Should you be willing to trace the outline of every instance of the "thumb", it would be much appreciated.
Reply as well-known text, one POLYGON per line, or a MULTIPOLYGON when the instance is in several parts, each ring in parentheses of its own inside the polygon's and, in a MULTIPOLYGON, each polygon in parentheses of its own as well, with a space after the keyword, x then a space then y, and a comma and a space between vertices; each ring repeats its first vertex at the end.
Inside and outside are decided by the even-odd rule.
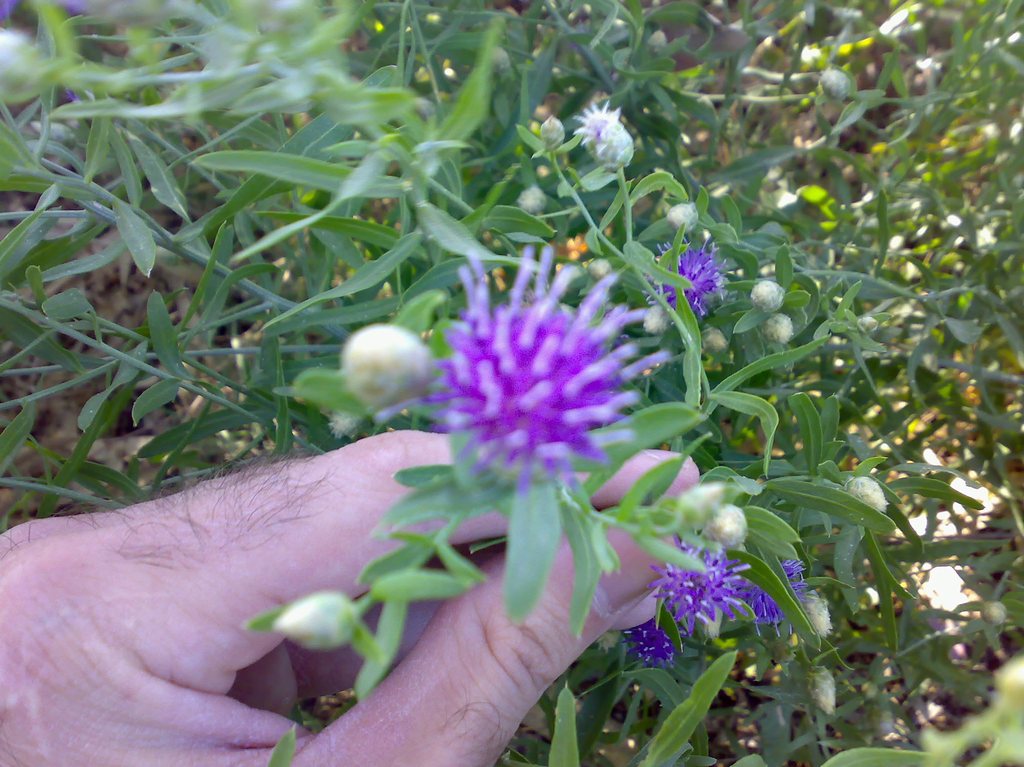
POLYGON ((308 744, 296 765, 315 764, 328 753, 338 764, 417 764, 426 767, 457 764, 467 767, 493 765, 525 715, 543 693, 596 638, 609 629, 636 620, 636 609, 647 593, 653 560, 624 535, 610 535, 622 563, 620 570, 601 579, 582 635, 572 634, 569 617, 574 575, 571 550, 565 544, 560 550, 546 588, 536 608, 520 625, 507 618, 502 595, 503 559, 489 566, 487 582, 439 609, 412 652, 373 694, 308 744), (384 733, 378 724, 383 720, 390 724, 384 733))

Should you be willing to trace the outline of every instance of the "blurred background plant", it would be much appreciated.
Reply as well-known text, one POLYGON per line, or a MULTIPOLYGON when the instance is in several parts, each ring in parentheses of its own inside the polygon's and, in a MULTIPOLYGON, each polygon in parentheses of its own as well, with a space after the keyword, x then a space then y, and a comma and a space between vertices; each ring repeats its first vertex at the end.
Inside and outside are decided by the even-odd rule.
MULTIPOLYGON (((0 506, 5 526, 83 507, 119 507, 259 454, 328 450, 385 428, 430 426, 415 409, 377 424, 322 376, 334 416, 292 388, 303 371, 336 369, 343 340, 366 324, 393 320, 420 332, 443 331, 466 303, 455 270, 470 256, 510 270, 521 245, 551 241, 559 262, 587 265, 566 301, 575 305, 602 274, 620 272, 615 301, 663 311, 628 331, 641 351, 666 350, 672 359, 639 385, 645 406, 682 402, 701 413, 665 445, 691 453, 707 478, 731 483, 749 525, 744 562, 786 592, 780 560, 795 559, 829 607, 832 631, 822 642, 794 598, 778 631, 740 620, 678 638, 673 664, 644 669, 614 636, 594 647, 539 704, 505 758, 509 764, 822 764, 914 763, 923 728, 953 730, 987 705, 993 672, 1021 647, 1022 415, 1024 372, 1024 173, 1020 3, 776 4, 465 2, 453 8, 410 2, 363 4, 229 0, 145 4, 90 0, 72 5, 28 3, 15 7, 0 38, 0 232, 0 506), (671 277, 686 245, 715 245, 726 286, 702 313, 673 298, 688 286, 671 277), (608 101, 627 131, 614 153, 599 156, 570 141, 585 109, 608 101)), ((344 696, 305 703, 294 716, 311 727, 352 703, 344 696)), ((1020 716, 998 719, 1019 734, 1020 716)))

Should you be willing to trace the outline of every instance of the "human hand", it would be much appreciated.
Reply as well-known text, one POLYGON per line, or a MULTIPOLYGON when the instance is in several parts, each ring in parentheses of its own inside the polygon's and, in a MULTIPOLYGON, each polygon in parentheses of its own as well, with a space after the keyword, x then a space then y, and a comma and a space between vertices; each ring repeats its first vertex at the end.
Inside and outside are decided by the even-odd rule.
MULTIPOLYGON (((331 588, 356 596, 366 589, 355 581, 366 564, 396 545, 371 535, 384 514, 406 490, 392 479, 401 468, 450 461, 446 436, 401 431, 372 437, 325 455, 247 469, 171 496, 118 511, 35 521, 16 527, 0 539, 0 765, 171 766, 266 765, 273 746, 293 724, 283 714, 297 698, 335 692, 350 686, 360 661, 351 651, 313 652, 242 627, 248 618, 314 591, 331 588)), ((563 544, 543 598, 522 625, 507 620, 501 593, 502 557, 496 553, 483 565, 488 581, 448 603, 415 605, 410 615, 401 662, 370 696, 318 735, 300 733, 294 765, 491 765, 539 696, 599 634, 637 624, 651 616, 649 557, 625 537, 612 538, 623 564, 619 572, 603 577, 582 637, 571 634, 568 616, 572 585, 572 554, 563 544)), ((592 500, 598 508, 614 505, 640 474, 673 454, 649 450, 630 461, 592 500)), ((503 534, 505 518, 494 514, 467 521, 450 540, 459 545, 503 534)), ((688 462, 668 492, 677 493, 696 483, 696 468, 688 462)))

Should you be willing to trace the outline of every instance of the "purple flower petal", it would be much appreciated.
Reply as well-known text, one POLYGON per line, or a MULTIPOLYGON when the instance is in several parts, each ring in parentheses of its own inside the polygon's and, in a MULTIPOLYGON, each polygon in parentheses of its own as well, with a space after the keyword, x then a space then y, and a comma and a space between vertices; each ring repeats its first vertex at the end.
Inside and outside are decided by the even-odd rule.
MULTIPOLYGON (((725 281, 721 265, 716 257, 717 253, 715 246, 707 242, 704 246, 697 248, 689 246, 680 257, 677 272, 691 282, 691 287, 683 293, 696 317, 705 317, 709 311, 708 300, 724 289, 725 281)), ((664 285, 659 288, 669 304, 675 307, 677 299, 676 288, 670 285, 664 285)), ((664 256, 671 246, 666 243, 660 247, 660 255, 664 256)))
POLYGON ((531 248, 525 252, 506 305, 492 306, 486 274, 478 261, 460 271, 469 305, 446 336, 453 354, 440 362, 441 375, 438 390, 428 401, 439 405, 438 422, 448 431, 470 433, 467 451, 476 457, 478 466, 517 472, 522 486, 538 472, 572 483, 572 460, 575 456, 601 461, 606 455, 591 431, 620 419, 623 410, 638 401, 638 393, 622 390, 629 376, 664 359, 659 353, 629 365, 636 353, 632 344, 617 344, 624 327, 639 318, 638 313, 615 307, 600 316, 612 281, 601 281, 575 311, 560 304, 575 274, 573 266, 564 266, 549 283, 554 259, 554 250, 545 247, 538 265, 531 248))
MULTIPOLYGON (((778 631, 778 626, 784 619, 784 614, 778 603, 761 588, 753 584, 747 583, 740 597, 753 609, 755 623, 761 625, 774 625, 778 631)), ((804 565, 798 560, 785 560, 781 563, 784 572, 792 587, 799 598, 802 598, 809 588, 803 580, 804 565)))
POLYGON ((669 665, 675 657, 675 648, 667 633, 657 625, 653 618, 645 623, 625 631, 624 636, 629 653, 641 661, 644 665, 653 667, 669 665))
POLYGON ((703 560, 706 572, 689 571, 669 564, 652 568, 661 576, 650 585, 656 590, 656 596, 664 602, 679 624, 688 634, 693 635, 697 620, 708 626, 723 616, 733 620, 741 608, 746 581, 740 574, 748 566, 728 559, 724 551, 714 552, 699 549, 681 542, 678 547, 686 553, 703 560))

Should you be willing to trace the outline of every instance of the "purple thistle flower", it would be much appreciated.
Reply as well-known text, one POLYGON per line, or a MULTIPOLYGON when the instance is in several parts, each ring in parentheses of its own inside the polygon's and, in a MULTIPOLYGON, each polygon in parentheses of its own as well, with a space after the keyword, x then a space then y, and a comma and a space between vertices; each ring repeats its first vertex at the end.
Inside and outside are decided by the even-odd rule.
POLYGON ((645 623, 623 632, 629 653, 641 661, 646 666, 653 667, 669 665, 675 657, 675 648, 667 633, 657 625, 656 620, 652 619, 645 623))
MULTIPOLYGON (((678 273, 691 282, 691 287, 683 293, 696 317, 705 317, 709 310, 707 300, 724 288, 725 280, 721 270, 721 265, 716 257, 717 248, 710 241, 697 249, 689 245, 679 258, 678 273)), ((677 307, 676 287, 669 285, 664 285, 659 288, 671 306, 677 307)), ((659 255, 663 257, 671 248, 671 244, 665 243, 659 247, 659 255)))
MULTIPOLYGON (((755 624, 761 625, 768 624, 775 626, 778 632, 778 626, 783 620, 785 616, 777 602, 762 589, 751 583, 747 583, 740 597, 749 605, 753 612, 755 624)), ((798 560, 785 560, 781 563, 784 572, 798 598, 802 599, 809 589, 803 579, 804 564, 798 560)))
POLYGON ((549 284, 555 251, 545 247, 538 265, 531 247, 523 255, 507 305, 491 305, 486 275, 480 262, 474 259, 459 271, 468 296, 468 306, 446 337, 453 354, 439 363, 441 371, 439 390, 427 400, 442 406, 437 419, 447 431, 469 433, 467 453, 475 454, 478 468, 485 466, 517 471, 522 490, 538 471, 572 483, 571 459, 577 457, 600 461, 607 459, 602 445, 628 436, 625 430, 599 436, 590 431, 620 419, 622 410, 639 400, 637 392, 621 390, 625 383, 643 370, 666 359, 662 352, 631 362, 638 352, 632 343, 617 343, 625 325, 641 320, 645 311, 615 306, 599 318, 615 276, 602 279, 575 310, 559 304, 576 273, 573 267, 565 266, 549 284))
POLYGON ((743 592, 747 583, 739 573, 749 567, 734 560, 728 560, 725 551, 711 552, 683 543, 678 546, 686 553, 703 560, 706 572, 689 571, 670 564, 652 568, 661 576, 650 585, 656 590, 656 596, 664 602, 679 624, 691 636, 694 632, 695 624, 698 619, 707 626, 724 616, 733 620, 742 606, 743 592))

